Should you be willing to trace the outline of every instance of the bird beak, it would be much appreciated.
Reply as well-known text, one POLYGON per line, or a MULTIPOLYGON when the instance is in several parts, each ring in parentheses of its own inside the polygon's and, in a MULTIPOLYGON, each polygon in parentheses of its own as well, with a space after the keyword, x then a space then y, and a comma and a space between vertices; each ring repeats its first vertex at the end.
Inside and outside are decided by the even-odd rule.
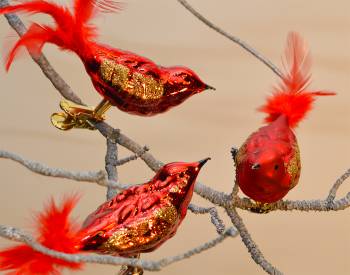
POLYGON ((207 161, 211 159, 212 158, 207 157, 209 158, 206 158, 202 160, 198 161, 199 165, 199 168, 201 168, 207 161))
POLYGON ((217 89, 207 84, 205 84, 205 89, 214 90, 214 91, 217 89))
POLYGON ((251 168, 251 169, 256 170, 260 168, 260 164, 258 163, 256 163, 252 165, 251 168))

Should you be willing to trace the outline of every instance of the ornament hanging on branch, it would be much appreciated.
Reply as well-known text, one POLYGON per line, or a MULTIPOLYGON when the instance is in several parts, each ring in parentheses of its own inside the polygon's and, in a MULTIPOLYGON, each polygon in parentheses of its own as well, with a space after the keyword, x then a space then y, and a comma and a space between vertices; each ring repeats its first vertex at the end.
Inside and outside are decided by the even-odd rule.
POLYGON ((268 212, 269 208, 269 204, 277 201, 281 199, 298 183, 301 169, 299 147, 293 130, 311 109, 316 96, 324 96, 333 95, 336 93, 321 91, 313 91, 309 89, 310 80, 311 76, 310 72, 311 60, 308 50, 302 38, 296 33, 293 32, 288 35, 285 57, 285 62, 286 72, 280 84, 274 88, 273 95, 267 98, 267 103, 258 110, 267 114, 265 122, 270 123, 266 126, 262 127, 248 137, 239 150, 233 149, 232 152, 237 169, 236 174, 236 181, 242 191, 249 197, 256 201, 256 207, 251 211, 264 212, 268 212))
POLYGON ((6 69, 8 70, 16 55, 19 48, 24 45, 32 54, 40 54, 44 45, 50 43, 57 45, 60 49, 72 51, 80 57, 95 88, 103 98, 102 102, 95 108, 87 107, 65 100, 59 104, 64 113, 56 113, 51 116, 51 120, 54 126, 62 130, 68 130, 74 128, 83 128, 94 129, 93 122, 104 121, 104 114, 111 106, 115 106, 121 110, 133 114, 143 116, 152 116, 166 111, 171 108, 180 104, 188 98, 207 89, 215 89, 202 82, 195 72, 188 68, 179 66, 171 67, 164 67, 157 65, 150 60, 130 52, 108 47, 95 42, 98 33, 96 27, 88 22, 99 12, 114 12, 119 10, 120 6, 117 2, 110 0, 75 0, 73 13, 66 8, 43 0, 38 0, 5 7, 0 9, 0 15, 19 11, 31 13, 43 13, 52 16, 56 24, 55 27, 33 23, 25 34, 20 38, 7 56, 6 69))
MULTIPOLYGON (((48 206, 37 218, 38 241, 43 245, 54 250, 73 254, 85 251, 106 254, 130 257, 134 257, 141 253, 150 252, 156 249, 167 240, 175 235, 178 228, 186 215, 188 206, 191 200, 196 179, 201 168, 210 158, 201 161, 192 163, 175 162, 163 166, 149 182, 141 185, 130 187, 103 204, 94 212, 87 217, 79 230, 77 224, 70 222, 70 214, 77 202, 77 197, 66 198, 61 207, 57 207, 53 199, 48 206)), ((47 256, 35 251, 27 245, 22 245, 0 251, 0 270, 15 270, 16 274, 29 275, 44 274, 60 274, 61 268, 79 269, 82 265, 64 261, 47 256)))

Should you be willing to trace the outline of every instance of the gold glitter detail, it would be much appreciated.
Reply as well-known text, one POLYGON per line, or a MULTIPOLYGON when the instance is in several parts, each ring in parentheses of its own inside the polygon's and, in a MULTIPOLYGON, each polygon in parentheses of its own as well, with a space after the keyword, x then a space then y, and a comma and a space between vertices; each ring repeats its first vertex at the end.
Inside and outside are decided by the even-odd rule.
POLYGON ((181 189, 177 186, 173 186, 169 191, 171 193, 178 193, 180 190, 181 189))
POLYGON ((240 164, 242 162, 246 155, 246 143, 248 142, 245 142, 239 149, 235 158, 235 160, 236 166, 240 164))
POLYGON ((297 143, 296 142, 293 149, 294 153, 294 154, 292 158, 290 159, 288 163, 286 163, 286 167, 287 171, 291 178, 291 184, 290 189, 291 189, 297 185, 299 179, 300 173, 301 164, 300 161, 300 153, 299 148, 297 143))
POLYGON ((174 229, 178 221, 179 217, 177 210, 173 205, 169 205, 154 211, 151 217, 145 218, 121 229, 114 233, 99 249, 105 252, 114 252, 124 254, 132 253, 135 251, 139 251, 151 249, 155 247, 165 237, 174 229))
POLYGON ((133 95, 137 98, 147 101, 148 100, 155 100, 161 98, 164 92, 163 85, 162 85, 151 77, 142 75, 143 74, 138 73, 134 73, 132 79, 129 83, 127 89, 128 92, 133 95))
POLYGON ((130 70, 126 67, 122 65, 118 64, 115 64, 114 68, 114 72, 112 78, 112 85, 114 86, 118 86, 122 89, 125 90, 128 84, 129 72, 130 70))
POLYGON ((100 73, 103 80, 109 82, 112 80, 112 76, 114 71, 115 64, 114 62, 107 59, 104 59, 101 64, 100 69, 100 73))
POLYGON ((134 72, 130 77, 130 69, 124 65, 118 64, 111 60, 105 59, 101 62, 100 71, 100 75, 104 81, 112 84, 112 86, 119 87, 126 92, 131 95, 143 101, 151 101, 159 99, 163 96, 164 92, 164 88, 161 83, 150 76, 146 76, 140 73, 134 72))

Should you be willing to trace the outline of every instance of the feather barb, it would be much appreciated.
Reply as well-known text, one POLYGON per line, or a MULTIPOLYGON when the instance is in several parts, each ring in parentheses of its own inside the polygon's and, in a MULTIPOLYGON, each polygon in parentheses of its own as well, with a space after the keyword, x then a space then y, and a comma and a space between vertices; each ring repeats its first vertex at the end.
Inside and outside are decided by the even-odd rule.
POLYGON ((29 29, 18 41, 10 52, 6 60, 6 69, 8 70, 16 55, 17 49, 21 46, 25 46, 31 53, 40 54, 45 43, 51 43, 57 45, 60 49, 74 51, 81 59, 85 60, 93 55, 91 48, 97 35, 97 28, 88 22, 99 12, 114 12, 121 9, 120 3, 112 0, 74 0, 74 11, 72 12, 66 7, 62 6, 43 0, 35 0, 33 1, 24 2, 16 5, 0 8, 0 14, 4 14, 16 12, 37 13, 42 13, 50 15, 55 20, 55 26, 41 26, 37 24, 33 24, 29 29))
POLYGON ((309 86, 311 78, 311 59, 310 54, 305 42, 300 35, 294 32, 290 32, 287 39, 287 44, 285 52, 285 58, 283 64, 286 72, 280 84, 274 88, 273 94, 267 98, 265 105, 261 106, 258 110, 267 114, 264 122, 272 122, 282 115, 286 115, 290 127, 295 128, 301 120, 305 118, 306 114, 312 109, 312 105, 316 96, 324 96, 335 95, 335 92, 321 91, 313 91, 309 90, 309 86))
MULTIPOLYGON (((37 237, 38 242, 47 247, 54 250, 73 254, 79 252, 79 242, 78 238, 78 225, 70 221, 70 215, 78 200, 78 196, 65 197, 60 207, 52 199, 42 212, 37 215, 35 222, 37 237)), ((62 260, 53 258, 35 251, 30 247, 26 245, 21 245, 12 247, 0 251, 0 271, 11 270, 8 274, 35 275, 59 275, 62 268, 68 268, 74 270, 80 269, 83 264, 72 263, 62 260)))

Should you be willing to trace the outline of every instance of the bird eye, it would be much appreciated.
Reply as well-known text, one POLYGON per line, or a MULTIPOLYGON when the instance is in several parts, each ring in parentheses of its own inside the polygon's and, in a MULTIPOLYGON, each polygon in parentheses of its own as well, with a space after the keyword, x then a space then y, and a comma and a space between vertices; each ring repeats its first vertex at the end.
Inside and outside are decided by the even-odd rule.
POLYGON ((279 165, 277 164, 274 166, 274 170, 278 170, 279 169, 279 165))
POLYGON ((158 180, 165 181, 167 177, 167 174, 163 172, 161 173, 160 174, 158 178, 160 179, 158 180))
POLYGON ((251 167, 253 170, 256 170, 260 168, 262 166, 258 163, 253 164, 251 167))

